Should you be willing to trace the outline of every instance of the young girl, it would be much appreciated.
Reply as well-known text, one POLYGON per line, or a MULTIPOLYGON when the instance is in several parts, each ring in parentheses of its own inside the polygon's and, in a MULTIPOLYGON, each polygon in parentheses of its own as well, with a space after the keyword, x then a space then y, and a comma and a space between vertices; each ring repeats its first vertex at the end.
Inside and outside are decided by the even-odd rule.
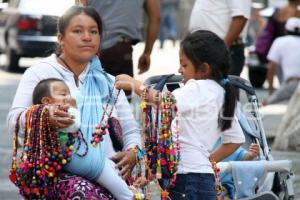
MULTIPOLYGON (((75 108, 76 104, 75 99, 72 98, 68 87, 64 81, 56 78, 50 78, 40 81, 36 86, 33 91, 33 104, 59 105, 66 106, 71 117, 74 121, 74 123, 68 127, 61 129, 57 129, 60 133, 60 141, 64 140, 63 139, 63 132, 75 132, 79 130, 80 126, 80 111, 75 108)), ((130 200, 133 199, 133 195, 126 183, 118 174, 118 172, 113 161, 107 158, 102 158, 106 160, 101 175, 95 180, 100 184, 106 186, 106 189, 110 191, 116 199, 126 199, 130 200)), ((81 169, 87 171, 93 170, 94 168, 90 167, 90 169, 82 169, 81 164, 72 159, 69 164, 73 165, 77 165, 81 169)), ((87 139, 81 138, 80 137, 81 143, 85 149, 87 144, 83 142, 87 139)), ((68 165, 66 165, 66 170, 73 174, 73 171, 68 171, 68 165)), ((88 154, 84 156, 92 156, 88 154)), ((90 149, 86 149, 87 151, 90 149)))
MULTIPOLYGON (((171 199, 174 200, 186 198, 190 200, 196 200, 200 199, 211 200, 215 200, 216 198, 214 173, 211 162, 219 162, 236 150, 245 139, 240 126, 234 116, 236 100, 235 90, 227 78, 228 72, 230 66, 229 61, 230 57, 226 46, 223 41, 215 34, 209 31, 197 31, 187 36, 181 43, 180 54, 180 65, 179 72, 183 77, 184 87, 174 90, 172 93, 176 101, 176 105, 179 113, 178 117, 179 129, 179 138, 181 159, 179 162, 176 181, 174 187, 169 190, 171 199), (213 146, 221 135, 222 143, 216 150, 212 151, 213 146)), ((139 95, 144 95, 145 87, 138 81, 127 75, 120 75, 116 77, 116 85, 118 89, 133 90, 139 95)), ((153 89, 148 89, 148 101, 153 102, 157 102, 157 96, 158 92, 153 89)))

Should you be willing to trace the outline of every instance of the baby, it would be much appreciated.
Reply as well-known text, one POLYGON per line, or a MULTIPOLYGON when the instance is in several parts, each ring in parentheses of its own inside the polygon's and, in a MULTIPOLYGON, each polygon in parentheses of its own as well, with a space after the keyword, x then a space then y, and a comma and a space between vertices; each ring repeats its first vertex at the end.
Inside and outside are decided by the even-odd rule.
MULTIPOLYGON (((68 112, 71 116, 74 121, 74 123, 68 127, 58 130, 61 144, 65 144, 67 137, 66 133, 72 132, 77 132, 80 128, 80 111, 76 107, 76 103, 75 99, 71 97, 69 89, 65 82, 59 79, 53 78, 48 78, 40 81, 34 89, 33 94, 33 104, 63 105, 69 106, 68 112)), ((125 181, 118 175, 118 172, 115 167, 115 163, 111 160, 107 158, 102 159, 106 159, 104 167, 102 172, 100 176, 95 180, 90 181, 95 181, 103 186, 111 192, 116 199, 126 200, 130 200, 134 199, 133 193, 129 188, 125 181)), ((73 162, 77 162, 72 159, 66 166, 65 170, 71 173, 75 174, 74 172, 69 170, 68 165, 73 162)), ((89 156, 94 154, 87 154, 84 156, 89 156)), ((76 165, 80 166, 80 161, 76 165)), ((93 169, 84 169, 88 171, 93 169)))
MULTIPOLYGON (((255 160, 259 155, 260 151, 260 147, 259 144, 255 143, 251 143, 248 149, 249 150, 244 149, 243 147, 239 147, 236 151, 222 161, 222 162, 237 161, 246 161, 255 160)), ((229 198, 232 199, 234 198, 235 190, 234 184, 233 182, 232 175, 228 173, 224 172, 220 174, 221 181, 223 186, 226 188, 229 198)), ((214 146, 214 148, 217 148, 221 143, 221 139, 219 138, 214 146)))

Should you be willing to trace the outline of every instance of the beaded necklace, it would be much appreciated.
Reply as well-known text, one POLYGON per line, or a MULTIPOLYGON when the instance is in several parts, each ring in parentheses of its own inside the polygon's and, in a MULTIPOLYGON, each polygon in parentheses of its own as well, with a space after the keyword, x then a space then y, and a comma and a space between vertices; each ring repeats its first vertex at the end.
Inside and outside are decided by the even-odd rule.
POLYGON ((178 121, 176 116, 176 130, 173 134, 171 130, 171 125, 172 121, 177 114, 177 109, 175 105, 176 104, 175 99, 171 92, 159 93, 156 94, 157 102, 155 116, 152 111, 152 106, 147 104, 149 99, 148 94, 148 87, 143 92, 141 106, 142 112, 144 113, 142 121, 143 121, 143 129, 145 136, 145 146, 144 148, 146 152, 146 174, 149 179, 152 173, 154 174, 158 180, 162 191, 161 196, 162 200, 167 199, 169 194, 167 190, 169 186, 174 184, 176 179, 176 173, 178 164, 180 157, 180 148, 178 139, 179 133, 178 121))
POLYGON ((99 124, 96 124, 95 131, 92 135, 93 139, 92 137, 91 144, 94 146, 92 147, 97 147, 97 145, 105 138, 103 138, 105 134, 107 134, 108 131, 107 130, 109 127, 107 120, 110 116, 111 117, 113 110, 117 102, 118 98, 120 94, 120 90, 118 90, 116 97, 111 107, 111 109, 108 113, 108 107, 111 101, 113 96, 113 92, 115 87, 115 83, 108 97, 107 102, 105 107, 100 121, 99 124), (105 122, 105 115, 107 115, 108 116, 105 122))
POLYGON ((211 159, 209 159, 214 172, 215 184, 215 190, 217 194, 217 196, 222 196, 225 192, 226 191, 223 185, 222 184, 220 176, 220 170, 217 166, 217 162, 210 158, 211 159))
POLYGON ((73 145, 70 144, 61 149, 60 145, 58 135, 54 129, 50 127, 49 112, 45 105, 33 105, 27 110, 25 117, 25 124, 24 128, 25 132, 23 149, 18 164, 17 161, 17 147, 19 127, 19 121, 21 113, 17 119, 14 133, 13 144, 13 150, 12 163, 9 178, 19 189, 20 194, 27 199, 46 199, 53 195, 49 187, 53 186, 53 184, 57 182, 57 175, 63 166, 71 160, 73 145))

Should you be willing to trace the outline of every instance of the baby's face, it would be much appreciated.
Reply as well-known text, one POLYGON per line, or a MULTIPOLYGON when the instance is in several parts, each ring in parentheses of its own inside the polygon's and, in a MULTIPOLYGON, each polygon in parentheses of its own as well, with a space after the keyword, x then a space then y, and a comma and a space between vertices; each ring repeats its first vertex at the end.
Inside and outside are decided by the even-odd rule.
POLYGON ((54 104, 61 105, 68 105, 73 107, 77 106, 76 105, 75 99, 71 97, 69 88, 68 87, 65 83, 60 81, 56 81, 56 82, 51 83, 50 87, 52 103, 54 104))

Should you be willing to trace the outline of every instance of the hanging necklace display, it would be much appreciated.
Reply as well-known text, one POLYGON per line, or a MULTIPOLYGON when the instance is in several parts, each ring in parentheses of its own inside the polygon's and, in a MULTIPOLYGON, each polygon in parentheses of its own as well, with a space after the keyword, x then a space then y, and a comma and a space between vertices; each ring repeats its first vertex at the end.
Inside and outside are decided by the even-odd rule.
POLYGON ((217 162, 210 158, 211 159, 209 159, 214 172, 215 184, 215 190, 217 194, 217 196, 224 196, 226 194, 226 190, 224 186, 222 184, 220 176, 220 170, 217 166, 217 162))
POLYGON ((118 98, 120 94, 120 90, 119 89, 112 105, 111 106, 111 110, 108 112, 109 105, 110 103, 113 99, 113 93, 115 86, 114 84, 113 87, 108 97, 107 102, 102 115, 100 122, 96 126, 95 132, 93 133, 91 143, 94 146, 92 147, 97 147, 97 146, 103 139, 104 135, 108 132, 109 126, 108 121, 111 117, 113 110, 117 102, 118 98), (108 113, 106 120, 105 119, 105 115, 108 113))
POLYGON ((162 199, 168 199, 169 194, 167 190, 169 186, 174 184, 176 179, 176 174, 178 163, 180 159, 180 148, 178 139, 179 133, 178 120, 176 104, 175 99, 171 92, 165 92, 156 94, 157 103, 155 112, 153 113, 151 104, 147 104, 149 100, 148 92, 149 88, 145 88, 143 92, 141 105, 140 106, 143 113, 142 121, 145 140, 146 162, 146 176, 149 180, 153 174, 160 184, 160 186, 162 189, 161 195, 162 199), (175 117, 176 129, 173 134, 171 128, 171 123, 175 117))
POLYGON ((18 163, 17 158, 17 149, 19 126, 19 120, 21 113, 17 119, 14 134, 13 145, 12 166, 11 166, 9 178, 19 189, 20 194, 27 199, 46 199, 53 195, 49 187, 53 186, 53 184, 57 182, 57 176, 63 165, 67 164, 70 160, 72 155, 73 146, 69 141, 67 146, 61 149, 57 132, 50 125, 49 116, 49 112, 45 105, 33 105, 26 111, 24 130, 25 130, 23 150, 18 163))

